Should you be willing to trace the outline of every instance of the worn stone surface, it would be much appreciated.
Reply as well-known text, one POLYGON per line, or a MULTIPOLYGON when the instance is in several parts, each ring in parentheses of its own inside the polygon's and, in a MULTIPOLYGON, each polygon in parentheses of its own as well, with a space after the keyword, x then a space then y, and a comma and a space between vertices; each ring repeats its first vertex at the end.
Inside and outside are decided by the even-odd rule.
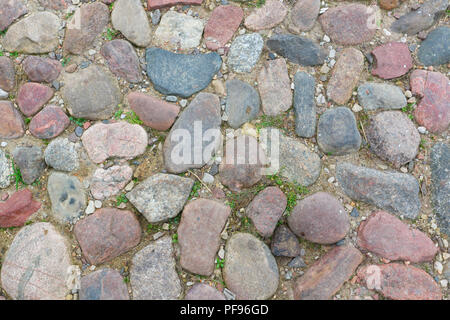
POLYGON ((371 117, 369 125, 366 129, 366 134, 371 151, 384 160, 391 162, 394 166, 399 167, 413 160, 417 154, 421 138, 415 126, 405 113, 398 111, 386 111, 377 114, 371 117))
POLYGON ((288 227, 284 225, 280 225, 275 231, 272 238, 271 245, 271 249, 272 253, 276 256, 291 257, 298 257, 301 253, 301 248, 298 239, 288 227))
POLYGON ((0 101, 0 138, 7 139, 14 139, 19 138, 23 136, 25 132, 24 127, 25 127, 23 119, 21 115, 17 109, 13 105, 10 101, 0 101))
POLYGON ((258 92, 246 82, 236 79, 231 79, 226 82, 226 89, 227 97, 225 109, 228 119, 228 123, 231 127, 236 129, 245 123, 254 119, 258 116, 260 108, 260 98, 258 92))
POLYGON ((440 65, 445 64, 450 62, 450 27, 443 26, 438 28, 437 28, 429 33, 425 41, 422 42, 417 54, 420 62, 425 66, 436 65, 440 65))
POLYGON ((255 227, 260 234, 265 237, 268 237, 272 235, 278 222, 286 208, 287 203, 287 199, 283 192, 277 187, 267 187, 257 195, 253 199, 246 209, 246 214, 252 221, 255 227))
POLYGON ((354 48, 346 48, 341 53, 333 69, 332 74, 327 87, 327 94, 329 98, 338 104, 342 105, 348 102, 352 95, 353 90, 357 85, 360 75, 364 68, 364 56, 360 51, 354 48))
POLYGON ((410 80, 411 90, 413 94, 418 95, 421 99, 414 111, 415 120, 421 125, 426 127, 430 132, 437 133, 445 131, 448 127, 450 123, 450 83, 448 79, 444 74, 437 72, 433 72, 422 70, 415 70, 411 73, 410 80))
POLYGON ((360 147, 362 139, 358 130, 355 117, 351 110, 345 107, 337 107, 326 111, 321 115, 318 122, 317 137, 317 142, 320 148, 324 153, 334 155, 343 155, 353 153, 358 151, 360 147))
POLYGON ((434 207, 441 231, 450 236, 450 145, 440 142, 434 145, 431 150, 431 164, 432 192, 432 198, 434 207))
POLYGON ((127 286, 119 272, 112 269, 106 268, 91 273, 85 276, 81 277, 81 282, 79 294, 79 300, 129 300, 127 286))
POLYGON ((25 4, 22 0, 0 0, 0 9, 1 7, 0 16, 0 31, 4 31, 6 29, 17 19, 28 12, 28 10, 25 4))
POLYGON ((243 18, 243 11, 240 7, 232 5, 222 5, 215 8, 212 12, 209 19, 204 28, 204 37, 207 48, 211 50, 216 50, 225 46, 232 37, 238 28, 243 18))
POLYGON ((147 8, 152 10, 166 7, 170 7, 181 4, 188 5, 201 5, 203 1, 204 0, 148 0, 148 3, 147 8))
POLYGON ((64 73, 64 80, 65 84, 61 92, 67 108, 73 117, 94 120, 106 119, 112 116, 117 105, 121 102, 122 98, 118 85, 117 80, 107 73, 101 68, 95 65, 91 66, 73 73, 64 73))
POLYGON ((215 264, 215 258, 220 245, 220 235, 231 212, 229 207, 213 200, 203 199, 197 199, 186 205, 183 211, 180 224, 177 230, 178 235, 178 239, 181 249, 180 263, 182 267, 192 273, 207 276, 211 275, 214 270, 215 264))
POLYGON ((213 287, 209 285, 202 283, 196 283, 187 293, 184 299, 187 300, 226 300, 224 294, 213 287))
POLYGON ((291 62, 306 66, 313 66, 322 64, 326 58, 326 54, 322 48, 316 43, 309 39, 291 34, 276 34, 269 38, 266 42, 267 47, 271 50, 291 61, 291 62))
POLYGON ((366 82, 359 86, 357 91, 359 104, 367 111, 377 110, 400 109, 407 105, 407 101, 401 89, 397 86, 385 83, 366 82))
POLYGON ((133 213, 130 211, 111 208, 104 208, 97 211, 93 214, 77 222, 74 228, 74 233, 82 251, 83 255, 90 264, 97 265, 109 261, 118 256, 128 251, 140 243, 141 235, 141 230, 139 222, 133 213))
POLYGON ((265 29, 269 29, 274 27, 279 24, 283 21, 288 12, 288 8, 281 2, 277 0, 267 0, 262 7, 255 10, 245 19, 244 24, 247 29, 256 31, 265 29))
POLYGON ((40 82, 45 82, 50 83, 58 78, 59 75, 62 70, 62 66, 60 62, 52 59, 35 56, 28 56, 22 63, 23 68, 26 74, 31 81, 40 82))
POLYGON ((29 117, 35 115, 52 97, 54 93, 53 89, 47 86, 38 83, 28 82, 20 87, 16 101, 19 107, 23 114, 29 117))
POLYGON ((399 77, 407 73, 413 66, 412 62, 412 58, 407 44, 399 42, 391 42, 379 46, 375 48, 372 52, 374 59, 376 67, 372 69, 372 74, 384 79, 390 79, 399 77))
POLYGON ((127 95, 127 100, 131 108, 145 125, 151 128, 162 131, 168 130, 171 127, 179 113, 180 109, 177 105, 163 101, 147 94, 137 92, 133 92, 127 95))
POLYGON ((10 161, 7 157, 6 159, 6 154, 1 149, 0 151, 0 189, 5 188, 7 188, 11 183, 11 176, 13 173, 10 161))
POLYGON ((181 212, 189 196, 194 183, 192 179, 181 177, 180 176, 158 173, 148 178, 142 182, 131 191, 125 195, 141 214, 143 214, 150 223, 164 221, 177 215, 181 212))
POLYGON ((277 265, 275 259, 266 245, 251 234, 245 233, 235 233, 228 241, 226 246, 225 265, 222 272, 226 285, 232 292, 236 294, 236 299, 243 300, 262 300, 270 298, 275 292, 278 286, 279 280, 279 274, 277 265))
POLYGON ((376 254, 379 256, 392 261, 397 260, 405 260, 414 263, 432 261, 438 250, 432 241, 425 233, 413 228, 396 217, 383 211, 379 211, 371 214, 368 219, 361 223, 358 232, 358 246, 376 254))
POLYGON ((175 268, 176 263, 173 254, 172 240, 168 235, 151 243, 136 253, 132 260, 132 266, 130 272, 130 279, 134 300, 173 300, 178 299, 182 292, 181 283, 175 268))
POLYGON ((51 167, 57 170, 70 172, 78 169, 79 165, 78 154, 77 155, 76 145, 68 140, 67 138, 57 138, 49 143, 47 147, 44 152, 45 162, 51 167))
POLYGON ((286 63, 284 59, 280 58, 275 60, 269 60, 265 62, 263 67, 260 71, 257 78, 258 84, 258 88, 262 103, 262 108, 265 114, 270 116, 274 116, 286 111, 292 106, 292 93, 290 86, 291 81, 289 77, 286 63))
POLYGON ((315 92, 315 78, 305 72, 297 72, 294 77, 294 100, 293 100, 295 116, 295 133, 301 137, 312 138, 316 132, 316 105, 314 96, 315 92))
POLYGON ((329 9, 319 17, 319 20, 325 33, 336 43, 344 45, 353 45, 363 43, 371 40, 375 34, 377 26, 376 17, 376 6, 366 6, 358 3, 354 4, 342 5, 329 9))
POLYGON ((354 200, 367 202, 387 211, 413 219, 417 217, 420 211, 421 204, 418 196, 419 192, 419 185, 416 179, 412 176, 408 174, 389 172, 383 172, 376 170, 358 166, 345 162, 337 163, 336 170, 336 177, 340 186, 348 196, 354 200))
POLYGON ((38 222, 31 225, 23 227, 17 234, 5 255, 2 265, 1 274, 1 279, 2 287, 13 299, 20 300, 64 300, 68 291, 66 283, 70 261, 68 246, 63 236, 58 232, 54 226, 49 223, 42 222, 38 222))
POLYGON ((100 163, 111 157, 127 159, 131 159, 145 152, 148 142, 148 137, 146 132, 140 125, 127 123, 129 122, 121 121, 119 122, 106 124, 102 123, 98 123, 90 127, 84 133, 81 139, 84 147, 86 150, 91 160, 96 163, 100 163))
POLYGON ((257 63, 261 54, 264 43, 262 37, 257 33, 246 34, 237 36, 232 43, 229 51, 228 56, 227 64, 234 72, 241 73, 249 73, 257 63))
POLYGON ((304 275, 299 278, 295 283, 293 287, 294 293, 294 299, 301 300, 326 300, 331 299, 344 283, 349 279, 363 259, 362 255, 356 248, 349 246, 339 246, 332 249, 306 271, 304 275))
POLYGON ((0 227, 4 228, 15 227, 19 227, 23 226, 29 217, 34 213, 38 211, 41 207, 41 202, 33 200, 33 195, 31 191, 27 189, 23 189, 16 192, 4 202, 0 202, 0 227))
POLYGON ((45 8, 46 8, 54 10, 65 10, 70 2, 70 0, 38 0, 39 4, 45 8))
POLYGON ((422 270, 413 266, 394 263, 382 265, 370 265, 362 267, 358 271, 358 276, 368 288, 377 290, 387 298, 398 300, 440 300, 442 295, 438 285, 429 274, 422 270))
POLYGON ((103 200, 116 195, 130 182, 132 178, 133 172, 132 168, 127 165, 120 166, 116 165, 106 169, 99 168, 94 172, 91 181, 91 193, 94 198, 99 200, 103 200))
POLYGON ((147 68, 147 73, 156 90, 167 95, 177 95, 186 98, 202 90, 209 85, 213 77, 219 70, 223 61, 217 53, 199 54, 195 55, 189 54, 178 54, 158 48, 153 47, 146 50, 147 68))
POLYGON ((292 9, 289 17, 289 21, 288 28, 292 33, 298 33, 312 29, 317 18, 319 13, 320 7, 320 0, 305 0, 303 1, 297 1, 292 9))
POLYGON ((15 70, 13 62, 7 57, 5 56, 0 56, 0 89, 2 89, 8 92, 13 90, 15 86, 15 70))
POLYGON ((42 139, 51 139, 59 135, 70 125, 70 121, 68 117, 61 108, 57 106, 51 105, 47 106, 36 115, 32 119, 29 125, 29 130, 33 136, 42 139))
POLYGON ((53 217, 59 222, 64 224, 69 222, 73 222, 83 214, 86 207, 86 195, 83 187, 78 178, 59 172, 52 172, 48 179, 48 191, 52 207, 53 217))
POLYGON ((107 62, 108 66, 112 72, 117 76, 127 80, 132 83, 137 83, 142 81, 142 77, 141 70, 138 57, 132 45, 128 42, 124 40, 113 40, 104 44, 100 52, 107 62))
POLYGON ((37 146, 19 146, 14 149, 13 154, 14 161, 16 165, 20 170, 23 181, 27 184, 32 184, 42 173, 46 167, 43 154, 41 148, 37 146))

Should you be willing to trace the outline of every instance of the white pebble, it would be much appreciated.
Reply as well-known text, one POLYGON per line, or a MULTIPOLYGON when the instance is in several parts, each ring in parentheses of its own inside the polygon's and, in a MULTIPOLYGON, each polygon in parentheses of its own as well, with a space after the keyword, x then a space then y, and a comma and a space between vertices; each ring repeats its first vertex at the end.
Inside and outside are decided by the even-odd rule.
POLYGON ((331 40, 329 36, 325 35, 324 34, 323 40, 326 42, 330 42, 330 40, 331 40))
POLYGON ((94 201, 90 200, 87 207, 85 211, 85 213, 89 215, 90 214, 92 214, 95 210, 95 206, 94 201))
POLYGON ((334 58, 336 55, 336 50, 335 49, 331 49, 329 53, 329 57, 332 58, 334 58))
POLYGON ((102 207, 102 202, 99 200, 95 200, 94 203, 95 208, 99 209, 100 208, 102 207))
POLYGON ((336 180, 335 179, 334 177, 330 177, 327 181, 329 182, 327 183, 332 183, 336 180))
POLYGON ((363 108, 359 105, 358 105, 356 102, 352 108, 353 112, 357 113, 358 112, 362 111, 363 108))
POLYGON ((434 269, 435 269, 437 273, 442 274, 443 270, 443 266, 441 262, 437 261, 434 264, 434 269))
POLYGON ((426 128, 422 126, 419 126, 418 129, 419 133, 422 134, 426 134, 427 132, 426 128))
POLYGON ((214 182, 214 178, 211 174, 207 173, 204 173, 203 178, 203 182, 207 184, 212 184, 214 182))
POLYGON ((1 143, 1 147, 3 147, 3 148, 7 146, 8 144, 8 143, 4 141, 2 142, 1 143))

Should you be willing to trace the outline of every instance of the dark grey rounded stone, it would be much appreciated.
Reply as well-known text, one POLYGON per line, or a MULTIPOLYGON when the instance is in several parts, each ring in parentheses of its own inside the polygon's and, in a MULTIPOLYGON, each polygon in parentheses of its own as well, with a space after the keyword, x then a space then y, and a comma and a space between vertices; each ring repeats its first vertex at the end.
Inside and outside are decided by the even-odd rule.
POLYGON ((418 51, 418 56, 419 60, 423 65, 428 66, 432 65, 435 66, 450 63, 450 27, 443 26, 436 29, 429 33, 427 37, 422 43, 418 51))
POLYGON ((235 79, 226 81, 227 96, 226 105, 226 113, 228 117, 228 123, 231 127, 236 129, 246 122, 250 121, 258 116, 260 108, 260 98, 258 92, 251 86, 245 82, 235 79))
POLYGON ((316 128, 316 106, 314 97, 315 91, 315 78, 305 72, 296 72, 294 79, 294 105, 296 133, 301 137, 305 137, 309 138, 314 136, 316 128))
POLYGON ((41 148, 37 146, 20 146, 15 148, 13 152, 14 161, 20 170, 22 177, 23 181, 27 184, 33 183, 36 179, 40 177, 46 166, 41 148))

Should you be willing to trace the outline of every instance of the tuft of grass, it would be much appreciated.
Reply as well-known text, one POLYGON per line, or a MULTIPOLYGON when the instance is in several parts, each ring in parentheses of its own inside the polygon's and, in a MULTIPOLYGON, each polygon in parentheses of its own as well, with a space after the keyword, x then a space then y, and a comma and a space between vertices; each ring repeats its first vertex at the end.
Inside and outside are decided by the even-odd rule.
POLYGON ((7 32, 7 28, 5 29, 0 31, 0 36, 4 36, 6 33, 7 32))
POLYGON ((70 118, 69 116, 70 121, 74 123, 78 126, 82 127, 87 120, 83 118, 76 118, 71 116, 70 118))
POLYGON ((295 182, 293 183, 288 181, 282 177, 278 174, 268 176, 268 179, 275 183, 285 194, 287 198, 287 202, 286 211, 289 216, 290 213, 296 205, 297 199, 298 196, 305 195, 309 193, 308 188, 299 184, 295 182))
POLYGON ((128 200, 123 192, 122 194, 118 195, 116 199, 116 206, 118 206, 123 203, 127 203, 128 201, 128 200))
POLYGON ((123 278, 124 283, 129 283, 130 281, 129 277, 128 276, 123 278))
POLYGON ((276 127, 281 128, 283 125, 284 120, 282 115, 273 116, 263 115, 260 122, 255 124, 256 128, 258 132, 263 128, 272 127, 276 127))
POLYGON ((70 62, 71 58, 67 58, 65 56, 61 61, 61 65, 64 67, 70 62))
POLYGON ((202 186, 201 182, 197 180, 194 183, 194 184, 189 197, 189 200, 195 197, 198 197, 199 195, 199 190, 201 190, 202 186))
POLYGON ((27 126, 29 123, 30 123, 31 119, 29 116, 27 119, 26 117, 24 121, 27 126))
POLYGON ((71 13, 67 13, 65 17, 66 20, 68 20, 73 16, 75 12, 69 12, 71 13))
POLYGON ((15 166, 14 161, 11 161, 13 172, 14 173, 9 176, 12 177, 13 177, 15 181, 16 190, 20 189, 19 188, 19 184, 25 184, 23 180, 21 172, 19 168, 15 166))
POLYGON ((106 32, 103 35, 104 39, 107 40, 111 41, 112 40, 120 33, 116 30, 108 28, 106 32))
POLYGON ((216 258, 216 269, 217 269, 221 268, 220 269, 224 268, 225 260, 225 259, 216 258))
POLYGON ((158 231, 161 229, 161 226, 152 224, 148 224, 147 227, 147 232, 151 232, 158 231))
POLYGON ((178 234, 176 233, 175 232, 172 236, 172 243, 178 243, 178 234))
POLYGON ((14 52, 10 52, 10 57, 15 58, 17 58, 19 54, 17 51, 12 51, 14 52))
POLYGON ((255 0, 257 1, 249 2, 248 1, 247 6, 252 7, 256 7, 260 8, 261 7, 265 4, 266 0, 255 0))

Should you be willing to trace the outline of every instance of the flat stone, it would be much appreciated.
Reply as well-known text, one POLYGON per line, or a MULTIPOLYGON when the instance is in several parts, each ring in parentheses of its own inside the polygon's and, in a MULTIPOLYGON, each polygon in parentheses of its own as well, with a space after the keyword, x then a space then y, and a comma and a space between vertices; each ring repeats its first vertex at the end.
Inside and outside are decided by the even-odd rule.
POLYGON ((272 238, 271 245, 271 249, 272 253, 276 256, 291 257, 298 257, 301 253, 301 248, 299 242, 297 238, 288 227, 284 225, 280 225, 275 231, 272 238))
POLYGON ((295 118, 295 133, 301 137, 312 138, 316 132, 316 105, 314 96, 315 94, 315 81, 314 77, 305 72, 297 72, 294 77, 294 101, 293 99, 295 118))
POLYGON ((299 300, 327 300, 332 298, 345 282, 349 279, 363 259, 362 254, 355 248, 351 246, 337 246, 330 250, 307 270, 304 275, 299 278, 294 284, 293 288, 294 292, 294 299, 299 300))
POLYGON ((49 105, 33 117, 29 125, 29 129, 32 135, 38 138, 43 139, 51 139, 61 134, 70 124, 70 120, 61 108, 57 106, 49 105))
POLYGON ((62 89, 62 96, 71 115, 77 118, 82 118, 92 120, 98 120, 110 118, 113 114, 117 105, 121 102, 122 98, 117 80, 107 73, 101 68, 96 65, 92 65, 87 68, 77 70, 77 72, 64 74, 64 81, 65 85, 62 89))
POLYGON ((91 193, 94 198, 99 200, 103 200, 116 195, 131 181, 133 174, 132 168, 127 165, 120 166, 116 165, 106 169, 98 168, 94 173, 91 180, 91 193))
POLYGON ((149 22, 146 13, 140 0, 117 0, 114 4, 114 8, 111 14, 111 19, 114 29, 119 31, 131 42, 137 46, 142 47, 147 47, 151 41, 151 31, 149 22))
POLYGON ((176 269, 176 262, 173 256, 172 240, 168 235, 151 243, 136 253, 132 260, 132 266, 130 272, 130 280, 133 291, 133 300, 175 300, 179 298, 182 292, 181 284, 176 269))
POLYGON ((358 101, 363 108, 368 111, 378 110, 401 109, 407 105, 407 101, 402 91, 399 87, 385 83, 366 82, 358 87, 357 93, 358 95, 358 101))
POLYGON ((57 79, 63 67, 59 61, 48 58, 44 58, 36 56, 28 56, 23 62, 22 64, 24 71, 28 77, 31 81, 40 82, 45 82, 50 83, 57 79))
POLYGON ((352 111, 345 107, 335 107, 337 108, 330 109, 324 112, 320 117, 318 122, 317 137, 317 142, 320 148, 324 153, 332 155, 342 155, 354 153, 359 150, 362 140, 356 124, 356 119, 352 111))
POLYGON ((19 138, 23 136, 25 132, 25 127, 23 119, 21 115, 17 109, 13 105, 10 101, 0 101, 0 138, 5 139, 14 139, 19 138))
POLYGON ((16 100, 19 107, 23 114, 29 117, 34 115, 53 97, 54 93, 53 89, 44 85, 38 83, 28 82, 21 86, 18 93, 17 100, 16 100))
POLYGON ((251 33, 238 36, 234 39, 231 45, 228 55, 227 65, 235 72, 240 73, 247 73, 251 72, 251 71, 258 61, 264 44, 262 37, 257 33, 251 33))
POLYGON ((156 43, 162 46, 170 48, 180 48, 184 50, 197 47, 200 43, 203 31, 204 25, 203 21, 183 13, 179 13, 174 11, 169 11, 162 16, 162 17, 159 25, 155 32, 156 43))
POLYGON ((67 138, 58 138, 51 141, 48 145, 44 152, 45 162, 51 167, 57 170, 70 172, 75 170, 79 168, 79 163, 78 156, 75 143, 70 142, 67 138))
POLYGON ((0 202, 0 227, 4 228, 15 227, 19 227, 23 226, 29 217, 34 213, 38 211, 41 207, 41 202, 33 200, 33 195, 31 191, 27 189, 23 189, 16 192, 4 202, 0 202))
POLYGON ((325 33, 336 43, 344 45, 354 45, 363 43, 371 40, 375 34, 377 26, 377 6, 367 6, 357 3, 359 4, 354 4, 342 5, 329 9, 319 17, 319 21, 325 33))
POLYGON ((228 288, 236 295, 236 299, 241 300, 263 300, 268 299, 274 294, 278 287, 279 279, 279 273, 276 261, 269 249, 264 243, 252 235, 247 233, 235 233, 228 241, 225 250, 225 265, 222 272, 224 280, 228 288))
POLYGON ((8 92, 13 90, 15 86, 15 70, 14 63, 8 57, 4 56, 0 56, 0 89, 2 89, 8 92))
POLYGON ((19 146, 14 149, 13 154, 14 161, 17 166, 20 170, 23 181, 26 184, 32 184, 42 173, 46 167, 43 154, 41 148, 37 146, 19 146))
POLYGON ((391 26, 391 30, 395 32, 403 34, 414 35, 420 32, 429 28, 437 22, 441 16, 445 14, 445 10, 447 9, 448 5, 448 0, 430 0, 421 5, 421 6, 418 10, 414 10, 402 16, 397 20, 394 21, 391 26))
POLYGON ((22 52, 28 54, 36 54, 47 53, 55 50, 59 44, 58 39, 58 33, 61 23, 59 18, 55 14, 48 12, 38 12, 30 15, 9 27, 3 39, 3 49, 10 52, 22 52))
POLYGON ((231 190, 235 192, 239 192, 243 188, 251 187, 261 180, 263 173, 263 168, 267 161, 263 150, 258 142, 254 137, 245 135, 239 135, 238 137, 227 140, 225 146, 225 155, 219 167, 219 175, 221 183, 226 186, 231 190))
POLYGON ((79 300, 129 300, 129 296, 127 286, 119 272, 112 269, 106 268, 91 273, 85 276, 81 277, 81 282, 79 294, 79 300))
POLYGON ((413 123, 406 114, 400 111, 386 111, 377 114, 371 117, 369 125, 365 130, 367 138, 371 151, 384 160, 391 162, 394 166, 399 167, 413 160, 417 154, 421 139, 418 131, 413 123))
POLYGON ((59 222, 63 224, 74 221, 83 215, 86 207, 86 195, 83 187, 78 178, 59 172, 54 172, 49 176, 48 183, 48 191, 52 207, 53 217, 59 222))
POLYGON ((275 60, 266 60, 263 67, 260 71, 257 77, 259 94, 261 95, 262 107, 265 114, 270 116, 274 116, 286 111, 292 106, 292 92, 290 86, 291 80, 290 80, 286 63, 284 59, 280 58, 275 60))
POLYGON ((171 129, 164 142, 163 151, 165 168, 172 173, 181 173, 193 168, 201 168, 208 162, 218 149, 221 143, 220 124, 221 126, 221 112, 219 99, 215 94, 201 92, 191 102, 188 107, 184 109, 171 129))
POLYGON ((309 39, 291 34, 275 34, 266 41, 266 44, 269 49, 282 56, 294 63, 306 66, 313 66, 322 64, 327 56, 324 50, 315 42, 309 39))
POLYGON ((98 210, 93 214, 77 222, 74 228, 74 233, 82 251, 83 255, 89 263, 95 265, 104 263, 113 259, 128 251, 140 243, 141 237, 141 230, 139 222, 135 216, 131 211, 115 209, 116 208, 104 208, 98 210))
POLYGON ((383 265, 370 265, 360 268, 357 273, 359 278, 364 282, 369 289, 374 289, 382 294, 387 298, 395 300, 442 300, 442 295, 439 286, 428 273, 420 269, 410 265, 392 263, 383 265))
POLYGON ((153 47, 146 50, 147 68, 147 73, 156 90, 166 95, 174 95, 187 98, 195 93, 200 91, 207 87, 215 74, 219 71, 222 63, 220 56, 216 53, 198 54, 178 54, 158 48, 153 47))
POLYGON ((224 294, 213 287, 209 285, 202 283, 196 283, 187 293, 184 299, 185 300, 226 300, 224 294))
POLYGON ((191 179, 169 174, 158 173, 151 176, 139 184, 130 192, 125 195, 142 215, 151 223, 160 222, 176 216, 181 212, 189 196, 195 181, 191 179))
POLYGON ((375 48, 372 52, 375 62, 376 67, 372 69, 372 74, 384 79, 391 79, 399 77, 407 73, 413 66, 412 62, 412 58, 407 44, 399 42, 391 42, 379 46, 375 48))
POLYGON ((437 72, 431 72, 423 70, 414 70, 410 76, 410 84, 412 93, 420 97, 421 99, 414 112, 414 117, 418 124, 427 128, 430 132, 437 133, 443 132, 449 127, 450 121, 450 83, 448 79, 444 74, 437 72))
POLYGON ((250 218, 258 232, 264 237, 268 237, 272 235, 276 227, 278 222, 286 208, 287 203, 287 199, 284 193, 277 187, 268 187, 256 195, 246 209, 246 215, 250 218))
POLYGON ((299 201, 289 216, 287 221, 290 228, 296 235, 304 238, 312 242, 323 244, 333 244, 344 238, 350 228, 349 218, 345 210, 340 202, 330 194, 323 192, 318 192, 299 201))
POLYGON ((320 0, 307 0, 303 1, 297 1, 292 9, 289 18, 288 30, 295 33, 300 33, 303 31, 308 31, 313 28, 315 22, 319 14, 320 6, 320 0))
POLYGON ((450 145, 443 143, 436 143, 431 150, 431 162, 432 194, 433 205, 435 210, 441 231, 450 236, 450 145))
POLYGON ((112 73, 119 77, 124 79, 131 83, 137 83, 142 81, 142 77, 141 70, 138 57, 132 45, 128 42, 124 40, 116 39, 105 43, 100 51, 100 52, 107 62, 107 64, 112 73))
POLYGON ((107 25, 109 22, 109 9, 105 4, 98 2, 93 3, 87 3, 83 4, 75 10, 74 14, 67 24, 64 43, 64 50, 74 54, 81 54, 92 46, 94 41, 107 25))
POLYGON ((416 179, 412 175, 400 173, 383 172, 376 170, 353 165, 349 163, 343 162, 336 165, 336 177, 339 184, 342 189, 351 199, 368 203, 376 206, 382 209, 410 219, 415 219, 419 214, 421 205, 419 197, 419 185, 416 179))
POLYGON ((282 22, 286 16, 288 12, 288 8, 281 2, 277 0, 267 0, 262 7, 255 10, 245 19, 244 24, 247 29, 255 31, 266 29, 270 29, 274 27, 282 22))
POLYGON ((86 130, 81 138, 83 145, 92 161, 96 163, 100 163, 112 157, 120 158, 128 160, 132 159, 144 153, 148 144, 148 136, 145 130, 140 125, 127 123, 129 122, 121 121, 119 122, 106 124, 104 123, 97 123, 86 130))
POLYGON ((168 130, 172 125, 180 112, 180 107, 174 104, 167 102, 146 94, 138 92, 133 92, 127 95, 127 100, 130 107, 136 114, 143 123, 145 125, 151 128, 162 131, 168 130))
POLYGON ((66 281, 68 276, 68 271, 71 266, 68 245, 66 240, 56 229, 51 223, 39 222, 22 228, 16 235, 12 243, 4 257, 1 272, 1 279, 2 287, 8 294, 12 298, 18 300, 64 300, 68 292, 66 285, 66 281))
POLYGON ((364 67, 364 56, 360 51, 354 48, 346 48, 341 53, 333 69, 332 74, 327 87, 327 93, 328 97, 339 105, 346 104, 351 97, 354 89, 357 84, 364 67))
POLYGON ((259 115, 260 105, 260 98, 258 93, 252 86, 247 83, 237 79, 231 79, 226 82, 226 90, 227 96, 225 110, 228 117, 228 123, 232 128, 236 129, 245 123, 254 119, 259 115))
POLYGON ((211 50, 216 50, 225 46, 230 41, 243 19, 244 12, 240 7, 232 5, 222 5, 214 8, 204 28, 204 36, 206 47, 211 50))
POLYGON ((166 7, 170 7, 182 4, 183 5, 201 5, 203 1, 204 0, 148 0, 148 4, 147 6, 148 10, 151 10, 158 9, 166 7))
POLYGON ((180 224, 177 230, 179 243, 181 248, 180 263, 183 268, 193 273, 208 276, 213 273, 215 265, 215 260, 220 244, 221 235, 231 211, 230 207, 214 200, 202 199, 197 199, 186 205, 183 211, 180 224), (203 245, 199 246, 200 242, 203 245))
POLYGON ((419 61, 426 66, 435 65, 435 66, 450 63, 450 28, 445 26, 441 27, 437 28, 429 33, 425 41, 422 42, 418 51, 418 55, 419 61))
POLYGON ((438 249, 426 234, 418 230, 413 228, 396 217, 383 211, 379 211, 371 214, 368 219, 362 222, 358 230, 358 246, 374 253, 381 257, 392 261, 399 260, 409 261, 413 263, 432 261, 438 250, 438 249))
MULTIPOLYGON (((6 158, 6 154, 1 150, 0 151, 0 189, 7 188, 11 183, 11 178, 13 174, 13 172, 10 160, 6 158)), ((4 199, 3 198, 0 200, 5 200, 8 198, 4 199)))
POLYGON ((0 6, 2 9, 0 12, 0 31, 3 31, 9 27, 14 21, 28 12, 28 10, 26 6, 22 0, 16 0, 12 1, 8 0, 0 0, 0 6))

